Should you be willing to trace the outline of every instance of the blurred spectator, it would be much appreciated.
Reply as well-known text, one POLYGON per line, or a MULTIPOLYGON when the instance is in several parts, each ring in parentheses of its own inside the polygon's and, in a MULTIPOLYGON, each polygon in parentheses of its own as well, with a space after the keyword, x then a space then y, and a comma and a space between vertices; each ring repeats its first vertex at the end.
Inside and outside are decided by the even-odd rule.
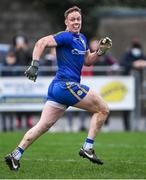
POLYGON ((139 41, 138 39, 134 39, 131 44, 131 46, 129 50, 123 54, 123 58, 122 56, 120 63, 123 68, 124 66, 124 70, 123 74, 125 75, 129 75, 130 74, 132 69, 138 70, 141 74, 142 71, 140 70, 143 70, 146 66, 146 57, 143 52, 142 46, 139 41))
POLYGON ((91 52, 95 52, 98 48, 98 42, 97 38, 91 38, 89 42, 89 48, 91 52))
POLYGON ((3 68, 1 74, 3 76, 17 76, 18 74, 16 70, 16 63, 17 65, 15 53, 13 49, 11 49, 7 52, 5 60, 3 63, 3 68))
MULTIPOLYGON (((131 46, 129 50, 124 53, 121 59, 120 63, 123 68, 124 68, 123 75, 130 75, 130 74, 132 70, 136 70, 139 74, 140 75, 140 79, 141 83, 139 84, 142 84, 143 77, 142 76, 142 71, 146 66, 146 57, 143 52, 142 46, 138 38, 134 38, 131 43, 131 46)), ((130 111, 124 111, 123 113, 123 117, 125 126, 125 130, 130 130, 130 111)))
POLYGON ((19 76, 20 75, 24 76, 22 75, 24 75, 24 71, 23 66, 27 66, 31 63, 32 55, 31 57, 31 52, 28 45, 28 38, 26 36, 22 35, 17 35, 13 37, 13 46, 15 53, 16 58, 17 66, 20 66, 20 68, 22 67, 22 69, 20 69, 19 76))
MULTIPOLYGON (((24 35, 18 35, 14 36, 12 40, 13 40, 13 46, 16 58, 16 63, 17 67, 21 67, 19 68, 21 69, 17 68, 17 73, 19 70, 19 75, 24 76, 24 66, 26 66, 30 65, 32 59, 31 52, 28 45, 28 38, 24 35)), ((22 112, 18 113, 17 114, 16 127, 18 128, 22 128, 22 119, 24 115, 26 118, 26 126, 29 128, 33 127, 32 126, 32 120, 31 113, 20 113, 22 112)))
POLYGON ((4 63, 7 53, 10 48, 10 45, 8 44, 0 44, 0 66, 4 63))

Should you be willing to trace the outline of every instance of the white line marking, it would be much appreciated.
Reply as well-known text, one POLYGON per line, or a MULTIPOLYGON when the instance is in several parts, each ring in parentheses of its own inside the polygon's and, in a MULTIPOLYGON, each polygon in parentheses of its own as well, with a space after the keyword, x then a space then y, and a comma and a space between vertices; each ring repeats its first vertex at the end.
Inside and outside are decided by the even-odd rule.
MULTIPOLYGON (((41 158, 35 159, 23 158, 24 161, 39 161, 44 162, 42 161, 55 162, 81 162, 83 159, 82 158, 78 160, 72 159, 68 159, 64 160, 60 159, 54 159, 56 160, 52 159, 48 159, 44 158, 45 159, 41 158)), ((131 164, 141 164, 145 165, 146 163, 146 162, 142 161, 133 161, 129 160, 125 161, 123 160, 119 160, 121 161, 117 161, 120 163, 131 164)), ((109 163, 113 162, 113 163, 116 161, 109 159, 111 160, 108 159, 104 161, 106 162, 104 163, 108 164, 109 161, 109 163)))
POLYGON ((56 160, 52 159, 45 159, 41 158, 35 159, 23 158, 23 160, 28 161, 42 161, 55 162, 80 162, 80 160, 70 159, 62 160, 60 159, 61 160, 57 159, 59 160, 54 159, 56 160))

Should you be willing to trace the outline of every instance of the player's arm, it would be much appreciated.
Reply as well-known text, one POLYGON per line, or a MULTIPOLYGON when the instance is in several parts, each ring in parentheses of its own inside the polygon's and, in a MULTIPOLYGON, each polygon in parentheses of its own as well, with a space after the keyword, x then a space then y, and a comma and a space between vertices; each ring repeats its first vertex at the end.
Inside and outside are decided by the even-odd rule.
POLYGON ((97 50, 95 52, 91 53, 90 50, 88 50, 85 56, 85 58, 84 65, 89 66, 93 64, 97 61, 98 61, 98 56, 100 56, 106 53, 108 49, 109 50, 111 48, 112 44, 112 40, 110 38, 106 37, 107 38, 104 38, 99 41, 97 50))
POLYGON ((85 56, 84 65, 87 66, 93 65, 97 60, 98 62, 98 56, 96 51, 92 53, 91 54, 90 50, 88 50, 85 56))
POLYGON ((34 60, 39 60, 43 52, 46 47, 56 47, 57 45, 57 44, 53 36, 54 35, 52 35, 44 37, 37 41, 35 45, 33 50, 33 54, 32 55, 34 60))
POLYGON ((49 36, 47 36, 42 38, 36 42, 33 50, 32 59, 33 59, 30 66, 25 72, 24 74, 25 74, 27 78, 28 76, 28 79, 35 81, 36 81, 37 76, 38 72, 39 64, 39 60, 43 52, 46 47, 56 47, 57 45, 57 44, 53 36, 51 35, 49 36))

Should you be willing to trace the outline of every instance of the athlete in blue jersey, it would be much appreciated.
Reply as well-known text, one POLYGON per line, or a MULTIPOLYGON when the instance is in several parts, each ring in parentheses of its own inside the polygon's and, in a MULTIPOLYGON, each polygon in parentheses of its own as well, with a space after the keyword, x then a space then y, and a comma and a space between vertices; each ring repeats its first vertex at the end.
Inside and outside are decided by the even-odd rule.
POLYGON ((101 128, 109 113, 109 109, 107 105, 103 100, 101 96, 87 86, 80 83, 80 79, 81 71, 83 64, 88 66, 93 64, 97 60, 97 56, 104 54, 112 45, 111 41, 108 37, 104 38, 99 41, 99 48, 94 52, 92 54, 88 48, 87 41, 84 35, 80 33, 82 21, 81 9, 75 6, 68 9, 65 13, 65 19, 66 31, 61 32, 57 34, 41 38, 35 45, 33 52, 33 59, 30 67, 26 70, 25 75, 30 79, 34 81, 36 80, 39 66, 39 60, 43 52, 46 47, 56 48, 56 53, 58 66, 58 70, 54 79, 49 86, 48 91, 47 101, 44 107, 42 112, 41 117, 38 123, 26 133, 18 146, 14 151, 6 156, 5 160, 7 164, 11 170, 18 170, 20 166, 19 161, 25 149, 50 128, 64 113, 66 109, 70 106, 72 106, 86 110, 93 113, 90 123, 89 131, 87 138, 84 143, 79 152, 79 155, 90 160, 92 162, 98 164, 103 164, 103 161, 97 157, 93 148, 94 139, 101 128))

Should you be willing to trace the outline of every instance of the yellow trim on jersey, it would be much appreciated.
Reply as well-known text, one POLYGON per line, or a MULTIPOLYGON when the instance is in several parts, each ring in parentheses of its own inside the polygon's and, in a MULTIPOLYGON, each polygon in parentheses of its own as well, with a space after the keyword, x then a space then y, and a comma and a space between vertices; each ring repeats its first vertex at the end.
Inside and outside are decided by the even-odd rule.
POLYGON ((73 91, 68 83, 66 83, 66 85, 69 90, 78 100, 83 100, 73 91))
POLYGON ((82 87, 78 84, 77 85, 83 92, 87 94, 89 92, 87 91, 82 87))
POLYGON ((66 32, 64 31, 60 31, 54 34, 53 35, 55 36, 63 32, 66 32))

